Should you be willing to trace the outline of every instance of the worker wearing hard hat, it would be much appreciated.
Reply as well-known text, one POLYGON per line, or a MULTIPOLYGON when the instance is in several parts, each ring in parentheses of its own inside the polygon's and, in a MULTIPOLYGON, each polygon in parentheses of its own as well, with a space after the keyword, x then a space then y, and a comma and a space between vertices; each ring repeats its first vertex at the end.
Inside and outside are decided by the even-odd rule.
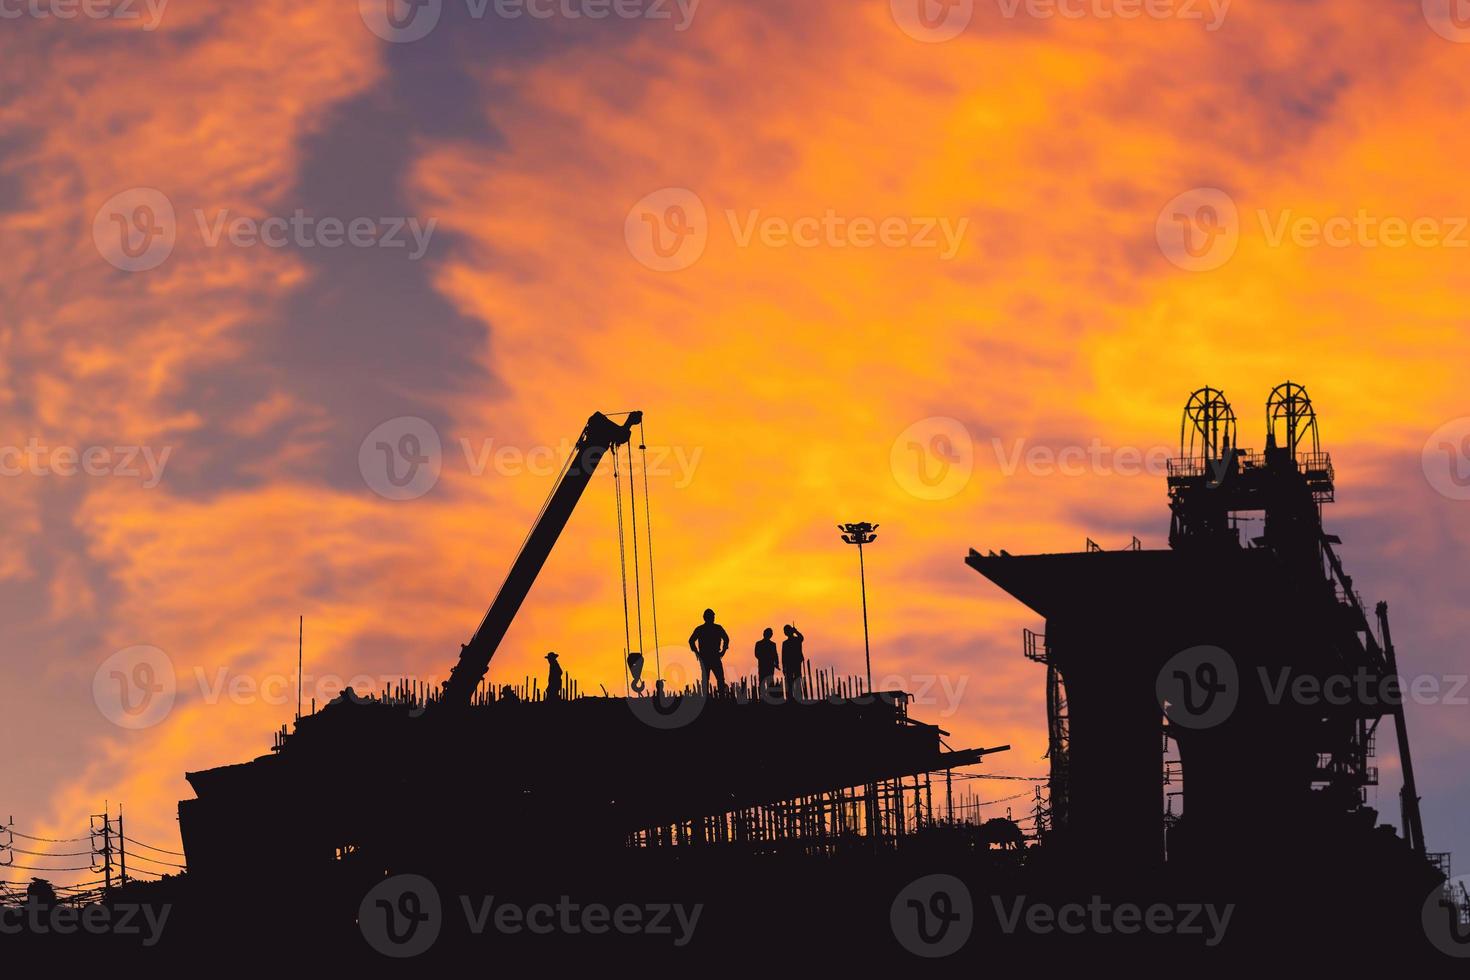
POLYGON ((774 679, 779 663, 778 648, 772 638, 773 630, 769 627, 764 630, 762 639, 756 642, 755 650, 758 672, 758 691, 763 698, 774 685, 774 679))
POLYGON ((792 625, 782 627, 786 637, 782 644, 781 658, 786 687, 786 695, 789 701, 801 698, 802 670, 804 659, 803 647, 804 635, 792 625))
POLYGON ((696 627, 689 638, 690 650, 694 652, 700 664, 703 688, 708 693, 710 674, 715 676, 718 693, 723 694, 725 690, 725 681, 722 663, 722 659, 729 646, 729 637, 724 628, 715 622, 715 613, 711 608, 704 611, 702 624, 696 627))

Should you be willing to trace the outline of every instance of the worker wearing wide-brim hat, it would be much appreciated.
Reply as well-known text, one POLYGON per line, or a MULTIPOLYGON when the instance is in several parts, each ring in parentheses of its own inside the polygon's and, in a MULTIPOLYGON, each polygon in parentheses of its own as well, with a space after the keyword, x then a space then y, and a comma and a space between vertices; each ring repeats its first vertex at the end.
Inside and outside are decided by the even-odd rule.
POLYGON ((545 656, 549 663, 549 672, 546 691, 546 700, 562 700, 562 685, 563 671, 559 663, 558 655, 554 652, 550 652, 545 656))

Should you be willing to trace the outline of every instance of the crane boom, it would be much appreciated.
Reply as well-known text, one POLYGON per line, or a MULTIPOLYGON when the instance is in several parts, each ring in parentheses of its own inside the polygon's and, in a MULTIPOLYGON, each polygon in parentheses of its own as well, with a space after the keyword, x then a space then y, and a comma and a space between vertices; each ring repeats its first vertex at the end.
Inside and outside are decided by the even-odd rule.
POLYGON ((467 706, 487 672, 492 658, 606 452, 630 442, 632 428, 642 422, 642 412, 632 412, 621 425, 599 412, 590 417, 558 482, 532 527, 504 582, 474 635, 461 649, 460 657, 443 689, 443 704, 450 706, 467 706))
MULTIPOLYGON (((1403 699, 1401 695, 1395 701, 1393 712, 1402 778, 1401 803, 1404 837, 1414 851, 1422 856, 1426 853, 1421 811, 1409 746, 1409 740, 1403 699)), ((1396 654, 1389 627, 1387 602, 1378 602, 1376 609, 1388 671, 1395 677, 1399 678, 1396 654)))

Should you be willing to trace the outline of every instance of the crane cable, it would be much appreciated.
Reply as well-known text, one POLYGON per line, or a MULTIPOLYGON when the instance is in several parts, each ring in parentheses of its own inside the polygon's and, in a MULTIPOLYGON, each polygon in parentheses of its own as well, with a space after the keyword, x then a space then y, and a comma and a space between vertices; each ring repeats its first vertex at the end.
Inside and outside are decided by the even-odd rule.
POLYGON ((652 624, 656 662, 656 678, 662 680, 659 637, 658 633, 654 581, 653 539, 652 538, 646 439, 642 422, 639 423, 639 449, 642 462, 645 488, 645 533, 647 537, 647 544, 650 586, 650 597, 652 624))
POLYGON ((618 446, 614 444, 612 448, 617 520, 617 527, 625 632, 624 666, 626 683, 628 668, 626 659, 630 649, 630 625, 627 592, 627 575, 625 551, 625 539, 618 446))
POLYGON ((639 638, 639 655, 642 656, 645 645, 641 609, 641 585, 639 569, 638 527, 637 522, 636 487, 631 442, 628 448, 629 504, 631 520, 635 607, 637 618, 637 630, 639 638))

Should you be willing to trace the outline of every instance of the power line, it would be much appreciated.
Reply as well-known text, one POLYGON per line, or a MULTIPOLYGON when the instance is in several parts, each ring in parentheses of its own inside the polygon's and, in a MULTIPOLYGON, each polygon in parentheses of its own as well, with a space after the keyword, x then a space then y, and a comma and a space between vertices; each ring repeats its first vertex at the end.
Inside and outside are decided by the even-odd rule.
POLYGON ((129 837, 124 837, 123 839, 136 845, 158 852, 184 857, 185 853, 157 847, 153 845, 147 844, 129 837))
POLYGON ((17 831, 12 828, 6 827, 5 831, 16 836, 29 840, 53 843, 67 843, 83 841, 90 841, 90 836, 86 837, 80 837, 59 839, 55 839, 33 836, 17 831))
POLYGON ((89 866, 70 868, 40 868, 28 866, 12 864, 4 866, 21 870, 26 870, 46 872, 90 871, 95 871, 95 867, 89 866))
MULTIPOLYGON (((161 873, 150 869, 134 868, 135 873, 152 875, 156 878, 160 879, 168 876, 167 873, 161 873)), ((130 878, 134 876, 134 872, 130 872, 130 878)))
MULTIPOLYGON (((29 835, 9 827, 0 827, 0 831, 28 840, 51 843, 92 842, 95 837, 103 835, 99 829, 95 836, 55 839, 29 835)), ((12 848, 15 852, 36 856, 83 856, 95 854, 96 850, 69 852, 37 852, 19 848, 12 848)), ((128 842, 156 852, 183 857, 187 857, 185 853, 155 846, 127 836, 122 838, 128 842)))
POLYGON ((186 866, 151 858, 145 855, 135 853, 130 856, 135 860, 146 860, 151 863, 163 866, 181 869, 186 869, 186 866))
POLYGON ((1023 792, 996 800, 977 803, 976 806, 988 806, 1010 801, 1032 795, 1026 792, 1023 792))

